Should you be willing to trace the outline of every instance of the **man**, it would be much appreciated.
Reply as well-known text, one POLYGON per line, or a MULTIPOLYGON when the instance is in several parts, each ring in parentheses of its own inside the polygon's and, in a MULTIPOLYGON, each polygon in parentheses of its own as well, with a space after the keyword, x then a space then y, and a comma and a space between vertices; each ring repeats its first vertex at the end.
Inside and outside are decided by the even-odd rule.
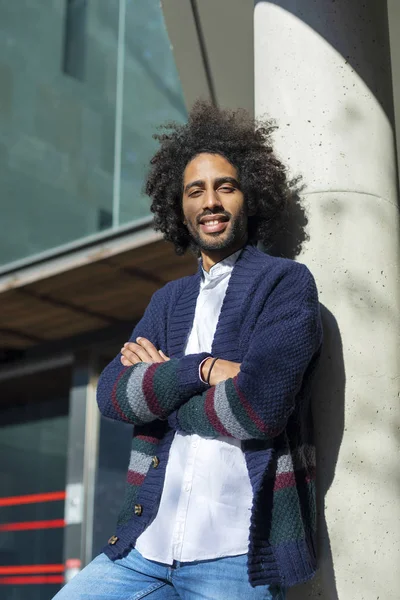
POLYGON ((115 533, 102 553, 58 594, 57 599, 150 599, 219 600, 284 599, 286 588, 311 578, 315 571, 315 458, 311 417, 310 386, 321 349, 321 328, 318 299, 314 281, 306 266, 260 252, 255 245, 260 240, 267 248, 279 232, 292 193, 283 165, 273 154, 270 139, 273 125, 255 123, 242 111, 223 111, 200 101, 193 109, 185 126, 170 124, 166 133, 158 136, 161 146, 151 163, 146 190, 152 201, 155 225, 181 254, 190 247, 200 255, 198 273, 170 283, 155 293, 143 317, 119 355, 104 369, 98 384, 98 403, 103 416, 134 424, 134 430, 125 501, 115 533))

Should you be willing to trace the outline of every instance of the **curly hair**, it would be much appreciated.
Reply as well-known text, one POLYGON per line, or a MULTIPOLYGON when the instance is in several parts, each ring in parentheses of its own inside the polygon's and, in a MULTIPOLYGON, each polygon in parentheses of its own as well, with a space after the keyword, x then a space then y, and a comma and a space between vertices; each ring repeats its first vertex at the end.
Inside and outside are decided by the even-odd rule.
POLYGON ((236 168, 248 211, 252 216, 248 217, 248 239, 253 242, 260 241, 267 249, 271 247, 284 226, 288 213, 288 206, 297 181, 289 181, 285 167, 274 154, 271 141, 272 133, 277 127, 271 119, 260 122, 255 120, 243 109, 233 111, 219 108, 205 101, 197 101, 190 113, 187 124, 167 123, 160 128, 164 132, 153 135, 160 143, 160 147, 152 159, 145 187, 145 191, 152 201, 151 210, 154 214, 154 228, 163 233, 165 239, 173 243, 177 254, 182 255, 193 243, 187 227, 183 223, 182 203, 184 170, 189 162, 197 155, 203 152, 222 155, 236 168))

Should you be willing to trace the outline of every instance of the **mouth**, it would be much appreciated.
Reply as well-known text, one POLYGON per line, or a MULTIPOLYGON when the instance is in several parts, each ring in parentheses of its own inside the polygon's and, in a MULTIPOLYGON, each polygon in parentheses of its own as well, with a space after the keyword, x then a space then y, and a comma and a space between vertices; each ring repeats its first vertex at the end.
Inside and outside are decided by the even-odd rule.
POLYGON ((209 215, 211 216, 204 217, 200 219, 200 228, 202 232, 208 234, 215 233, 219 233, 225 230, 228 224, 229 220, 227 216, 223 215, 209 215))

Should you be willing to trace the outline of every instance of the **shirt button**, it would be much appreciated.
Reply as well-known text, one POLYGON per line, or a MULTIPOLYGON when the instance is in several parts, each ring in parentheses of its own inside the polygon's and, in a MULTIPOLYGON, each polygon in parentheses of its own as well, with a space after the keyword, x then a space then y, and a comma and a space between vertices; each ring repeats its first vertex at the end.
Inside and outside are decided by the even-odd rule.
POLYGON ((184 489, 185 489, 186 492, 189 492, 191 488, 190 485, 191 484, 186 484, 184 489))
POLYGON ((108 541, 108 544, 113 545, 117 542, 119 538, 116 536, 114 535, 110 537, 108 541))
POLYGON ((141 516, 143 511, 142 505, 138 504, 137 503, 134 507, 134 514, 138 516, 141 516))
POLYGON ((156 456, 155 455, 152 459, 152 464, 153 468, 157 468, 159 466, 160 462, 158 457, 156 456))

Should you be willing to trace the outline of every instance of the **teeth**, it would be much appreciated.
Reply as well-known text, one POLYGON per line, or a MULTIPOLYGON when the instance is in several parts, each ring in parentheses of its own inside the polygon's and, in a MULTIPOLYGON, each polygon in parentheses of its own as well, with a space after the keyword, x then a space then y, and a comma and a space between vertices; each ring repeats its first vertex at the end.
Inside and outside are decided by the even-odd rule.
POLYGON ((217 220, 211 220, 213 221, 209 221, 205 224, 208 225, 209 225, 213 226, 219 224, 219 221, 217 220))

